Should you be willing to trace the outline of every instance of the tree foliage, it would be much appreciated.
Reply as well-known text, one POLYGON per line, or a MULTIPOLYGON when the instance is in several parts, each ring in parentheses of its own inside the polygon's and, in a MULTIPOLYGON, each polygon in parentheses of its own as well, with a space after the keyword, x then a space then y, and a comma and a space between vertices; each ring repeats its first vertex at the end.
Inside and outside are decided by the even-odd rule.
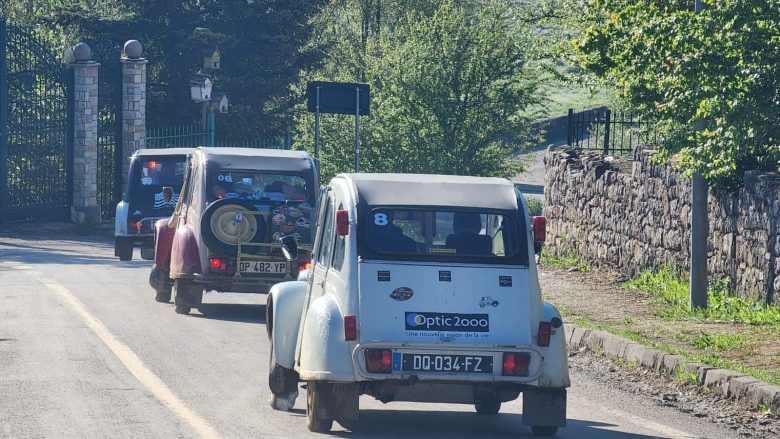
POLYGON ((654 120, 668 133, 669 139, 662 149, 665 157, 674 156, 676 162, 688 173, 699 172, 712 182, 724 186, 738 185, 743 173, 750 170, 777 171, 780 163, 780 32, 780 0, 722 0, 710 2, 701 14, 694 13, 692 0, 605 0, 585 0, 590 23, 582 36, 575 44, 584 66, 603 80, 616 86, 629 105, 639 110, 648 118, 654 120))
POLYGON ((115 51, 109 55, 99 54, 101 58, 120 57, 117 48, 130 38, 138 39, 144 45, 144 56, 149 60, 148 75, 147 125, 154 126, 189 124, 200 120, 200 107, 191 101, 189 95, 189 77, 202 65, 203 51, 218 47, 222 53, 222 68, 216 72, 215 89, 226 92, 230 100, 230 114, 219 115, 217 135, 229 133, 235 137, 244 139, 263 133, 288 129, 291 121, 290 109, 301 97, 287 94, 289 84, 297 80, 299 72, 316 65, 320 52, 302 50, 312 35, 307 20, 319 11, 325 0, 148 0, 128 2, 117 0, 0 0, 2 14, 17 24, 36 27, 65 47, 84 40, 97 48, 115 51))
MULTIPOLYGON (((344 0, 331 3, 313 22, 318 31, 312 43, 327 53, 322 67, 304 73, 299 89, 310 79, 368 82, 372 89, 371 115, 363 120, 361 128, 362 171, 438 173, 445 174, 514 176, 521 166, 513 157, 519 142, 511 140, 523 131, 525 120, 518 114, 528 105, 537 101, 536 88, 527 65, 530 40, 525 26, 517 20, 517 8, 507 1, 460 1, 450 0, 410 2, 398 0, 344 0)), ((343 116, 323 116, 321 143, 323 176, 354 170, 352 118, 343 116)), ((299 137, 307 147, 313 144, 313 116, 302 112, 298 118, 299 137)))

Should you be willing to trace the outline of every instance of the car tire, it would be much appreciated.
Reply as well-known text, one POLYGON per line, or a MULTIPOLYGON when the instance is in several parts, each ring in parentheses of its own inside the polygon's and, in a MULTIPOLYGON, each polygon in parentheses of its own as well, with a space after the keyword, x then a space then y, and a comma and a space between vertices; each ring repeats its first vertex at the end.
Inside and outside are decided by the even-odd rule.
POLYGON ((115 252, 121 261, 128 261, 132 260, 133 253, 134 247, 133 240, 127 238, 117 237, 115 243, 115 252))
POLYGON ((483 415, 494 415, 498 413, 500 409, 502 404, 500 400, 494 397, 479 398, 475 403, 475 409, 478 414, 483 415))
POLYGON ((154 265, 150 274, 149 280, 150 286, 156 291, 155 300, 158 302, 166 303, 170 302, 172 294, 172 288, 171 281, 166 272, 165 272, 156 265, 154 265))
POLYGON ((142 246, 140 250, 141 258, 144 260, 154 260, 155 255, 155 251, 154 247, 144 247, 142 246))
POLYGON ((269 402, 272 408, 279 411, 291 411, 298 396, 298 374, 294 371, 286 368, 277 364, 275 360, 273 342, 271 339, 269 359, 269 388, 271 391, 269 402))
POLYGON ((185 279, 176 279, 174 282, 174 297, 175 313, 184 315, 189 314, 193 305, 193 299, 191 296, 192 287, 191 282, 185 279))
POLYGON ((531 429, 533 434, 537 436, 547 437, 551 437, 557 434, 558 427, 552 426, 532 426, 531 429))
POLYGON ((313 381, 307 381, 307 425, 309 432, 326 433, 332 429, 333 419, 321 418, 318 414, 325 411, 323 395, 323 392, 328 384, 323 382, 313 381))
MULTIPOLYGON (((253 212, 257 210, 254 205, 246 201, 237 199, 220 199, 210 204, 203 213, 201 217, 201 234, 204 244, 213 252, 221 256, 234 257, 238 254, 238 246, 232 243, 235 239, 224 240, 219 237, 223 232, 213 230, 212 224, 212 220, 219 222, 221 215, 228 215, 227 211, 238 211, 253 212)), ((246 242, 264 242, 267 234, 267 224, 264 218, 258 215, 249 215, 252 217, 246 222, 251 225, 254 221, 254 232, 247 232, 246 242)))
POLYGON ((166 289, 156 291, 155 299, 157 302, 164 303, 169 303, 171 300, 172 295, 172 291, 171 286, 169 286, 165 288, 166 289))

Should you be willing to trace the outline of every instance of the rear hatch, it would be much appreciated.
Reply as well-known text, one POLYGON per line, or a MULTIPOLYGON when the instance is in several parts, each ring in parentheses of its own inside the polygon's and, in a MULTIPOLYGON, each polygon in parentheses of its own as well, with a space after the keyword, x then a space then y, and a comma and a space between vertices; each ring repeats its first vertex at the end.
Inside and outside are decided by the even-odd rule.
POLYGON ((413 344, 428 345, 445 343, 447 348, 465 347, 530 345, 532 340, 528 294, 528 268, 518 266, 459 264, 407 263, 377 261, 359 263, 359 304, 359 339, 361 343, 413 344))
POLYGON ((168 217, 172 214, 178 199, 183 183, 186 159, 186 155, 145 156, 135 157, 128 179, 127 200, 129 205, 128 212, 128 231, 132 234, 152 234, 154 223, 159 218, 168 217), (171 199, 166 200, 162 189, 167 186, 172 187, 173 193, 171 199))

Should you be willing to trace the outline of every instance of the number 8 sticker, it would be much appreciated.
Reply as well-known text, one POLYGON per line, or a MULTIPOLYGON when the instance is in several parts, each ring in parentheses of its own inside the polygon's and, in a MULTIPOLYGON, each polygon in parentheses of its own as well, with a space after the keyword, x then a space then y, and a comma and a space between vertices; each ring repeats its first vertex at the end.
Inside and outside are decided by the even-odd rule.
POLYGON ((384 213, 376 213, 374 216, 374 224, 378 226, 384 226, 388 224, 388 218, 386 214, 384 213))

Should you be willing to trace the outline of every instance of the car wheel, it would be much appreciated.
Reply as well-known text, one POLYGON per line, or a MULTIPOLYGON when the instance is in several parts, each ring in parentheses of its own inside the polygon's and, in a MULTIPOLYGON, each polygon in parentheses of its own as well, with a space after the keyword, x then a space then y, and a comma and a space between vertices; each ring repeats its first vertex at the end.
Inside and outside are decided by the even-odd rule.
POLYGON ((531 426, 532 433, 537 436, 550 437, 555 436, 559 427, 551 426, 531 426))
POLYGON ((115 243, 115 252, 121 261, 128 261, 132 260, 133 252, 134 248, 132 239, 123 238, 117 237, 115 243))
MULTIPOLYGON (((267 225, 263 216, 251 214, 257 210, 255 206, 245 201, 236 199, 221 199, 209 205, 203 213, 201 220, 201 233, 203 241, 212 252, 229 257, 235 257, 238 251, 237 242, 265 242, 267 225)), ((241 250, 248 253, 258 248, 245 248, 241 250)))
POLYGON ((176 279, 174 282, 174 297, 175 313, 184 315, 189 314, 192 308, 190 295, 190 286, 188 281, 184 279, 176 279))
POLYGON ((141 255, 141 258, 145 260, 154 260, 155 255, 155 251, 154 247, 141 247, 140 251, 141 255))
POLYGON ((494 415, 498 413, 502 404, 501 401, 494 397, 488 397, 479 399, 475 403, 475 409, 478 414, 485 415, 494 415))
POLYGON ((156 292, 155 299, 157 302, 164 303, 169 303, 171 299, 172 295, 172 291, 171 286, 167 286, 167 287, 161 290, 157 290, 156 292))
POLYGON ((323 395, 323 391, 328 384, 326 383, 314 381, 307 381, 307 426, 309 431, 323 433, 329 432, 332 429, 333 419, 323 419, 319 414, 326 413, 324 405, 323 395))
POLYGON ((269 399, 269 403, 273 409, 281 411, 291 411, 298 396, 298 374, 294 371, 286 368, 277 364, 275 360, 273 341, 271 340, 269 359, 269 388, 271 392, 269 399))

